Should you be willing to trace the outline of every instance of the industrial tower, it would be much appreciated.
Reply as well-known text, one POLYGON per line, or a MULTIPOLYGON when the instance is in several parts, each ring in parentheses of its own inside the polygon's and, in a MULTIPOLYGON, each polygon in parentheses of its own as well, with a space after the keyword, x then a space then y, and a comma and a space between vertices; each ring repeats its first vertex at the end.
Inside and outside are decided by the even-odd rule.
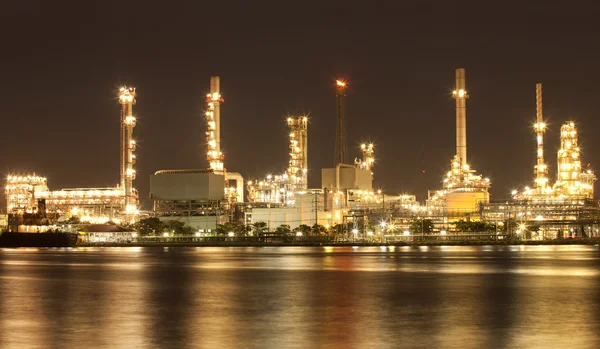
POLYGON ((295 192, 307 189, 307 169, 308 165, 307 158, 308 151, 307 134, 307 126, 308 120, 307 116, 301 116, 297 117, 288 117, 287 122, 290 131, 289 135, 290 143, 290 156, 289 165, 287 173, 290 185, 289 191, 295 192))
POLYGON ((207 105, 206 117, 208 125, 207 138, 208 148, 207 155, 207 159, 209 163, 209 168, 218 173, 222 173, 224 169, 223 164, 223 155, 220 146, 220 104, 224 101, 220 93, 220 79, 217 75, 210 78, 210 93, 208 94, 206 99, 207 105))
POLYGON ((543 120, 542 97, 542 83, 536 83, 536 122, 534 125, 534 129, 536 133, 537 143, 537 162, 534 170, 536 177, 535 176, 534 187, 537 194, 544 194, 549 192, 550 188, 548 185, 547 170, 547 166, 544 161, 544 144, 543 140, 546 129, 545 123, 543 120))
POLYGON ((346 82, 337 79, 336 84, 337 110, 336 141, 334 167, 340 164, 345 164, 347 160, 346 157, 346 139, 344 113, 344 107, 346 92, 346 82))
POLYGON ((360 147, 362 155, 362 159, 355 159, 355 165, 359 168, 371 171, 375 161, 374 154, 374 144, 372 143, 367 144, 363 143, 360 147))
POLYGON ((469 165, 467 161, 466 120, 466 100, 469 96, 466 90, 465 69, 459 67, 455 72, 455 81, 456 87, 451 94, 456 100, 456 154, 450 162, 450 169, 443 180, 443 189, 429 192, 427 203, 428 210, 435 215, 442 215, 447 219, 462 219, 467 215, 474 219, 477 215, 480 204, 489 202, 489 194, 490 180, 478 174, 469 165))
POLYGON ((593 185, 596 180, 596 176, 591 170, 582 168, 581 161, 581 150, 578 144, 578 131, 573 121, 568 121, 561 127, 560 142, 560 148, 557 155, 557 179, 554 185, 554 194, 560 196, 583 196, 590 199, 593 199, 593 185))
POLYGON ((456 98, 456 153, 460 158, 460 164, 463 169, 467 165, 466 124, 466 100, 468 96, 465 85, 465 68, 458 68, 456 71, 456 89, 452 92, 454 100, 456 98))
POLYGON ((135 160, 134 152, 137 144, 133 138, 133 129, 136 123, 136 119, 133 115, 133 110, 132 106, 136 103, 136 93, 135 88, 125 86, 120 88, 118 95, 121 106, 121 187, 123 199, 123 207, 125 211, 125 221, 132 222, 137 211, 137 196, 133 187, 133 183, 136 173, 134 168, 135 160))

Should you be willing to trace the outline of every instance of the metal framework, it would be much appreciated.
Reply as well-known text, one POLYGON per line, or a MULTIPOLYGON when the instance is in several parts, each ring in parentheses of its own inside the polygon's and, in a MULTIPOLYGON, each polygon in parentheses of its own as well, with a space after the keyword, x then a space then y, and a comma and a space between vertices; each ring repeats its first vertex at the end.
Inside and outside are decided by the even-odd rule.
POLYGON ((118 95, 121 106, 121 185, 123 200, 123 206, 125 210, 125 220, 132 223, 138 210, 138 199, 137 194, 133 187, 133 181, 137 173, 134 168, 135 160, 134 152, 137 144, 133 138, 133 130, 136 124, 136 119, 133 115, 133 106, 136 102, 136 92, 135 88, 125 86, 120 88, 118 95))
POLYGON ((207 159, 209 164, 209 168, 215 171, 215 173, 224 172, 223 155, 221 151, 220 136, 220 104, 225 102, 220 93, 220 79, 217 75, 210 78, 210 92, 206 98, 207 106, 206 117, 208 128, 206 133, 207 137, 207 143, 208 147, 207 154, 207 159))
POLYGON ((213 216, 220 216, 229 213, 229 201, 213 200, 198 201, 194 200, 154 200, 154 212, 157 217, 190 217, 213 216))
POLYGON ((537 147, 537 162, 534 170, 536 177, 534 181, 534 189, 537 194, 547 194, 551 190, 548 185, 548 180, 547 175, 548 171, 544 159, 544 134, 546 130, 546 125, 543 119, 542 88, 542 84, 538 83, 536 86, 536 123, 533 125, 536 133, 537 147))
POLYGON ((346 147, 345 117, 345 113, 344 106, 345 108, 346 85, 345 81, 337 80, 336 83, 337 116, 336 123, 336 141, 335 156, 334 167, 340 164, 345 164, 347 160, 346 147))
POLYGON ((598 231, 600 227, 600 201, 581 197, 572 197, 560 199, 550 197, 534 199, 520 199, 484 204, 481 209, 482 220, 497 224, 498 228, 506 227, 509 233, 520 234, 528 234, 530 239, 551 239, 569 237, 584 237, 599 236, 598 231))
POLYGON ((49 191, 48 190, 47 178, 34 174, 25 176, 15 175, 8 175, 5 188, 5 192, 7 203, 7 214, 30 214, 38 212, 38 197, 36 193, 49 191))
MULTIPOLYGON (((358 168, 367 170, 371 171, 372 168, 375 162, 374 153, 374 144, 372 143, 367 144, 363 143, 360 148, 362 155, 362 159, 355 159, 355 164, 358 168)), ((371 172, 372 176, 374 174, 371 172)))
POLYGON ((289 166, 287 172, 289 182, 289 186, 288 190, 294 192, 307 189, 308 146, 307 139, 307 132, 308 120, 307 116, 300 116, 298 117, 287 117, 287 123, 290 131, 289 136, 290 142, 289 146, 290 150, 290 155, 289 166))
POLYGON ((595 174, 589 169, 582 169, 580 157, 581 151, 578 144, 578 135, 574 122, 568 120, 561 128, 560 142, 561 146, 558 152, 557 161, 557 179, 553 187, 554 194, 560 196, 571 196, 576 195, 583 196, 587 198, 593 198, 593 184, 596 179, 595 174))
POLYGON ((248 193, 248 201, 252 203, 264 203, 275 204, 285 206, 293 206, 295 203, 295 194, 299 193, 306 192, 308 185, 308 138, 308 116, 290 116, 286 120, 289 130, 289 164, 286 172, 280 175, 267 175, 263 180, 248 181, 247 185, 248 193))
POLYGON ((247 187, 248 189, 248 201, 252 203, 268 203, 284 205, 291 205, 295 202, 292 201, 293 192, 288 191, 290 180, 286 172, 282 175, 268 175, 265 179, 254 181, 248 181, 247 187))

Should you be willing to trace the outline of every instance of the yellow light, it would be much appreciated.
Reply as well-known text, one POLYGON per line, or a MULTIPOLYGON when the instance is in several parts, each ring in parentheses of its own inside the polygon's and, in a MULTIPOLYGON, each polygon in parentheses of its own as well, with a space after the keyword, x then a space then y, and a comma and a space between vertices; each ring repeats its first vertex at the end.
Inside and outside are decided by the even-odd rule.
POLYGON ((345 82, 340 80, 336 80, 336 85, 340 87, 345 87, 346 83, 345 82))

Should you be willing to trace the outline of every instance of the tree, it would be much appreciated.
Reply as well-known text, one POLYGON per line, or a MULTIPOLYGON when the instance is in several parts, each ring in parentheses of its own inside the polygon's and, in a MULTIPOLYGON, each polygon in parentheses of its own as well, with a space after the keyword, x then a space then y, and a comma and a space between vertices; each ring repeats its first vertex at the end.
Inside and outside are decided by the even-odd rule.
POLYGON ((326 231, 325 227, 317 223, 315 223, 312 228, 312 233, 316 235, 320 235, 321 233, 325 233, 326 231))
POLYGON ((343 234, 343 230, 344 228, 343 224, 335 224, 329 228, 329 233, 334 235, 337 234, 343 234))
POLYGON ((275 231, 278 233, 282 233, 287 234, 291 233, 291 230, 289 225, 285 224, 281 224, 281 225, 277 227, 275 231))
POLYGON ((260 221, 253 223, 253 225, 255 234, 259 234, 265 232, 267 229, 267 223, 260 221))
POLYGON ((217 225, 217 227, 215 230, 216 235, 227 235, 231 232, 239 232, 239 225, 241 225, 237 222, 225 222, 227 223, 217 225))
POLYGON ((470 225, 466 222, 463 220, 459 220, 459 221, 455 223, 456 230, 459 232, 466 232, 470 231, 470 225))
POLYGON ((154 235, 157 233, 161 233, 164 227, 163 222, 161 222, 159 218, 153 217, 149 217, 151 218, 146 218, 139 221, 134 225, 134 229, 141 235, 154 235))
POLYGON ((310 226, 305 224, 302 224, 292 230, 295 232, 300 232, 304 235, 306 235, 311 231, 311 227, 310 226))
POLYGON ((253 229, 253 226, 250 224, 244 224, 238 223, 236 227, 234 228, 234 232, 235 232, 243 236, 247 236, 253 229))
POLYGON ((163 230, 166 230, 174 233, 178 235, 183 235, 192 234, 193 232, 193 228, 183 222, 175 220, 170 220, 163 223, 163 230))
POLYGON ((409 230, 415 234, 429 234, 433 232, 434 225, 432 220, 430 219, 413 219, 410 224, 409 230))

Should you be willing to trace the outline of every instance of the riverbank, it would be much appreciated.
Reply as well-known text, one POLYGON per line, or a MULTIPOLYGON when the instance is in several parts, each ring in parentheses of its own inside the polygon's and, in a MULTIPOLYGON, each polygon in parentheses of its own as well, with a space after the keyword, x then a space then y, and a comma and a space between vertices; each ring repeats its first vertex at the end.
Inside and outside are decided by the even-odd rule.
POLYGON ((304 246, 308 247, 323 246, 339 247, 348 246, 412 246, 416 247, 423 246, 485 246, 489 245, 496 246, 531 245, 600 245, 600 238, 586 239, 576 239, 545 240, 511 241, 507 240, 489 241, 422 241, 409 242, 403 241, 387 242, 383 243, 379 242, 310 242, 298 241, 284 242, 232 241, 213 241, 191 242, 141 242, 133 241, 125 243, 81 243, 77 245, 80 247, 263 247, 284 246, 299 247, 304 246))

